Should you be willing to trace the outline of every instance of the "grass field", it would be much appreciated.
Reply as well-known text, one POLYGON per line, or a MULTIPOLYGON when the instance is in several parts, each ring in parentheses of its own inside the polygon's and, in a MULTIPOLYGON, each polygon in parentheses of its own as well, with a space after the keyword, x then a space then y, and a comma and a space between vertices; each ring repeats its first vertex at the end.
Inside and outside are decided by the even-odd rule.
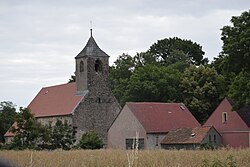
MULTIPOLYGON (((82 167, 97 167, 101 166, 110 167, 128 167, 128 161, 127 154, 131 154, 132 151, 118 150, 84 150, 62 151, 54 151, 50 152, 46 151, 31 151, 28 150, 24 151, 0 151, 0 155, 1 159, 6 159, 13 162, 19 166, 24 167, 82 167)), ((138 155, 138 159, 134 159, 134 167, 180 167, 211 166, 228 166, 232 167, 236 166, 245 167, 250 167, 250 149, 238 150, 231 150, 223 149, 225 150, 205 151, 199 150, 195 151, 181 150, 149 150, 139 151, 138 155)))

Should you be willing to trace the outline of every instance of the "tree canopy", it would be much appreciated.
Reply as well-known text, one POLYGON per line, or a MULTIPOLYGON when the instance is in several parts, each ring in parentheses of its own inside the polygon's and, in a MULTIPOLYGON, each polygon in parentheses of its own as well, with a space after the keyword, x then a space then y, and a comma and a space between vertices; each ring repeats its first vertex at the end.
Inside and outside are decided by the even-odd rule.
POLYGON ((223 49, 222 54, 224 54, 225 55, 224 60, 224 69, 225 67, 228 72, 233 72, 237 74, 238 74, 243 70, 249 72, 250 70, 250 10, 244 12, 239 16, 233 16, 231 20, 232 25, 230 26, 223 26, 222 31, 221 38, 223 42, 223 49))
POLYGON ((14 122, 16 118, 17 113, 16 112, 16 105, 9 101, 4 101, 0 103, 0 141, 4 142, 4 135, 14 122))

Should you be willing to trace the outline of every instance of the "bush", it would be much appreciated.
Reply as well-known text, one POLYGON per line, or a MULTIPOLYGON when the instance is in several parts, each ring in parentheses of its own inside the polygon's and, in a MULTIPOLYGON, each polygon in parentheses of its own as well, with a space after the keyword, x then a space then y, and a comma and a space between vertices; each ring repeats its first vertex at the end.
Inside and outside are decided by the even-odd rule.
POLYGON ((93 131, 90 131, 82 135, 81 139, 79 143, 79 147, 85 149, 99 149, 103 147, 103 143, 101 137, 98 135, 99 134, 93 131))

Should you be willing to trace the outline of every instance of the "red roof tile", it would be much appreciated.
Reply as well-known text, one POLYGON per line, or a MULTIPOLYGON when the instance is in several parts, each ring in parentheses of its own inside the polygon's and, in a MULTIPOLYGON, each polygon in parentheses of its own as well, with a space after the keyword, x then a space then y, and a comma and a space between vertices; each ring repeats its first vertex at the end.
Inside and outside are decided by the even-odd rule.
POLYGON ((144 102, 128 102, 126 104, 137 118, 147 132, 155 133, 162 132, 167 132, 174 129, 188 127, 192 128, 195 127, 199 127, 200 125, 198 122, 187 108, 181 103, 166 103, 144 102))
POLYGON ((201 143, 204 139, 206 136, 208 132, 212 127, 211 126, 209 127, 205 127, 187 128, 182 128, 170 131, 166 136, 161 142, 161 144, 194 144, 201 143))
POLYGON ((14 122, 7 132, 4 134, 4 137, 12 137, 16 135, 9 130, 13 127, 17 128, 15 127, 17 127, 17 122, 14 122))
POLYGON ((35 117, 44 117, 49 116, 64 115, 68 115, 72 113, 72 112, 81 100, 83 96, 76 95, 76 84, 74 83, 67 83, 69 84, 65 84, 54 86, 42 88, 35 98, 32 101, 28 106, 32 113, 34 113, 35 117))

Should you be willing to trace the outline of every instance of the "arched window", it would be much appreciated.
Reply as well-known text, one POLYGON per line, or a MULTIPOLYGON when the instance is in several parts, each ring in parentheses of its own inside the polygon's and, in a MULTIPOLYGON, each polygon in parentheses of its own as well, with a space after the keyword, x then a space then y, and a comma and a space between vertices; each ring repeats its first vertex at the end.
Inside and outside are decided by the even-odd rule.
POLYGON ((97 72, 101 72, 102 70, 102 64, 100 60, 98 58, 95 63, 95 71, 97 72))
POLYGON ((84 70, 84 64, 82 60, 80 63, 80 72, 83 72, 84 70))

